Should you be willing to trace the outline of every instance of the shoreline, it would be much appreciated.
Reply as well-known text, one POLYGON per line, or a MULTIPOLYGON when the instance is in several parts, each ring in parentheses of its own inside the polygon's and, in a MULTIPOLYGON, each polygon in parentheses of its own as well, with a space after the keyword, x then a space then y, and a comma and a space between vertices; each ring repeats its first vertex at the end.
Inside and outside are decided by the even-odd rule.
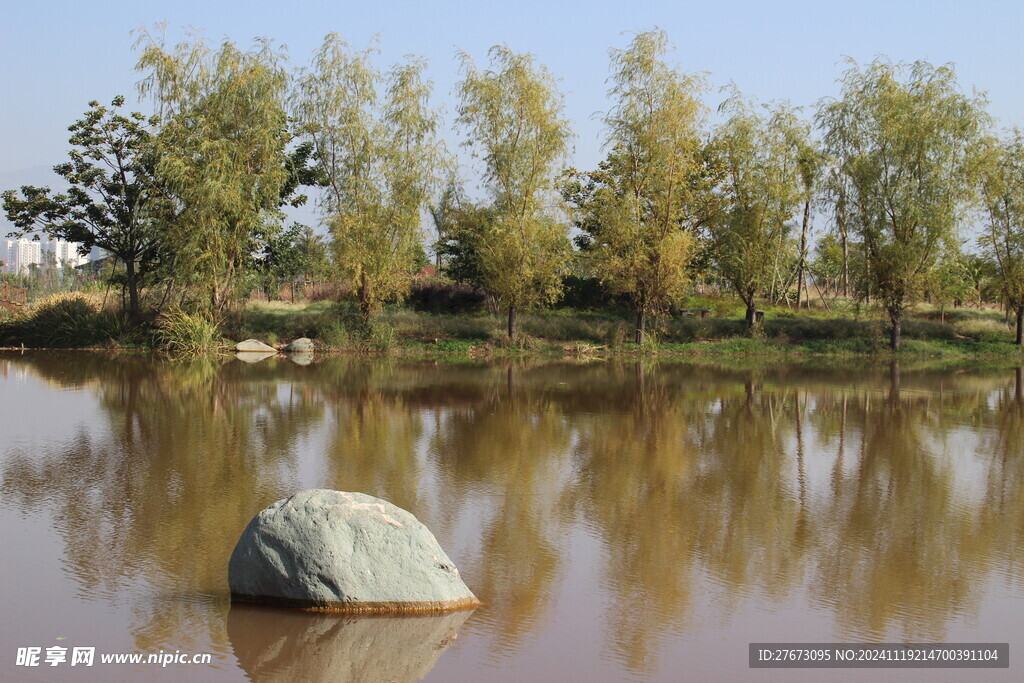
MULTIPOLYGON (((1009 344, 966 341, 906 340, 900 350, 843 348, 832 343, 830 348, 819 348, 820 344, 745 338, 668 343, 643 348, 632 344, 616 349, 583 341, 571 342, 532 339, 529 348, 498 345, 477 340, 440 340, 436 343, 402 339, 388 349, 327 347, 318 343, 312 356, 323 358, 350 358, 447 361, 451 362, 523 360, 536 361, 707 361, 781 361, 792 362, 831 361, 868 361, 871 365, 905 361, 936 361, 992 364, 1024 365, 1024 348, 1009 344)), ((231 347, 236 342, 229 340, 224 349, 196 354, 169 354, 157 348, 142 346, 37 347, 29 346, 0 346, 0 353, 75 353, 144 354, 179 360, 193 358, 227 358, 239 354, 231 347)), ((277 353, 267 357, 287 357, 291 354, 278 347, 277 353)), ((866 340, 840 340, 853 343, 846 346, 857 346, 866 340)))

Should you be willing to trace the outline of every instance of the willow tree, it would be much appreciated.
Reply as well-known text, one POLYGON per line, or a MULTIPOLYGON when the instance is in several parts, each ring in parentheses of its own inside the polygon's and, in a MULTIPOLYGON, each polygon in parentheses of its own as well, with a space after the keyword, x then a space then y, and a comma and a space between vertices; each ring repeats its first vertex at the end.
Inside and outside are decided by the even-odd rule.
POLYGON ((658 313, 682 298, 689 279, 687 267, 695 252, 695 232, 707 216, 708 185, 701 133, 705 109, 699 99, 706 86, 702 78, 679 71, 663 61, 670 47, 665 33, 659 30, 638 34, 627 49, 611 49, 612 86, 608 95, 616 102, 604 120, 608 133, 606 145, 610 152, 597 171, 578 175, 564 187, 563 194, 577 209, 577 225, 584 233, 581 246, 593 257, 594 270, 610 291, 630 297, 636 314, 636 343, 643 343, 648 315, 658 313))
POLYGON ((834 229, 838 236, 841 252, 841 290, 842 296, 848 297, 850 292, 851 277, 850 270, 850 235, 848 218, 847 214, 848 180, 837 166, 831 163, 831 160, 825 160, 826 167, 821 185, 825 195, 824 201, 831 210, 834 220, 834 229))
POLYGON ((789 128, 793 136, 791 143, 796 149, 797 166, 801 184, 803 208, 802 212, 799 257, 796 272, 796 306, 800 307, 802 290, 809 307, 809 293, 806 286, 806 276, 811 216, 811 206, 816 196, 821 179, 826 159, 811 137, 809 124, 798 122, 789 128))
POLYGON ((735 94, 720 107, 727 119, 717 132, 711 146, 720 169, 721 209, 709 229, 715 260, 723 277, 730 283, 746 306, 745 320, 749 329, 756 324, 757 297, 769 287, 776 273, 779 257, 785 246, 789 221, 807 194, 801 171, 801 151, 805 146, 806 127, 802 125, 791 108, 781 104, 761 115, 751 103, 735 94))
POLYGON ((142 52, 136 68, 145 74, 139 85, 140 94, 154 99, 162 126, 155 140, 158 157, 155 173, 162 186, 173 199, 178 214, 167 223, 165 237, 173 255, 173 277, 208 291, 210 311, 219 315, 237 293, 240 277, 251 262, 261 237, 276 223, 282 187, 288 178, 286 147, 289 137, 284 106, 288 79, 281 57, 269 41, 259 41, 248 51, 227 40, 213 48, 201 36, 170 47, 144 32, 138 44, 142 52))
POLYGON ((371 61, 377 49, 354 50, 337 34, 329 34, 300 78, 293 106, 302 134, 312 142, 326 188, 320 206, 333 239, 334 262, 351 278, 358 292, 361 312, 367 322, 378 312, 384 302, 404 295, 410 286, 415 253, 422 243, 421 214, 444 156, 436 135, 438 117, 429 105, 431 86, 423 77, 427 62, 419 58, 394 66, 386 76, 371 61))
POLYGON ((483 177, 493 202, 495 220, 482 223, 477 255, 483 284, 508 309, 508 337, 515 338, 517 310, 555 301, 561 289, 561 278, 568 264, 569 245, 566 226, 556 217, 555 173, 567 152, 571 134, 568 121, 563 118, 564 103, 552 75, 529 54, 514 53, 506 46, 495 46, 489 51, 490 69, 479 70, 468 55, 462 54, 463 78, 457 86, 460 97, 457 122, 467 134, 467 144, 483 162, 483 177))
POLYGON ((980 241, 997 266, 997 282, 1007 304, 1016 314, 1016 344, 1024 346, 1024 138, 1019 130, 1014 130, 1006 141, 988 140, 984 147, 985 153, 980 180, 981 197, 984 209, 984 230, 980 241))
POLYGON ((822 100, 817 119, 824 131, 826 146, 848 181, 847 217, 864 241, 870 270, 868 285, 884 304, 891 322, 890 345, 894 351, 900 345, 902 319, 907 308, 920 297, 929 274, 946 245, 955 237, 973 186, 972 157, 986 119, 983 97, 962 94, 951 66, 936 67, 921 61, 906 65, 877 60, 863 69, 854 64, 843 76, 841 98, 822 100))

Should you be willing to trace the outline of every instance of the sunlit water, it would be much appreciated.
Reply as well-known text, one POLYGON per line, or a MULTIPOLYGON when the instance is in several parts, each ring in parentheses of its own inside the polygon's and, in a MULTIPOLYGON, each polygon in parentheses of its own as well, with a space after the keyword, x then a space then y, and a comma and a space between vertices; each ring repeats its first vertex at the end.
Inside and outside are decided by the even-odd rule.
POLYGON ((277 358, 260 362, 166 362, 139 355, 38 354, 0 356, 0 679, 77 680, 404 680, 470 681, 741 680, 1020 680, 1019 670, 750 670, 746 659, 749 642, 1011 642, 1011 662, 1024 653, 1024 402, 1020 369, 965 369, 756 367, 752 369, 645 363, 446 365, 332 358, 305 367, 277 358), (308 486, 356 491, 382 497, 414 513, 432 530, 483 604, 477 611, 436 618, 362 620, 229 605, 226 560, 246 523, 264 506, 308 486), (97 653, 211 652, 213 665, 16 666, 16 650, 25 646, 95 646, 97 653))

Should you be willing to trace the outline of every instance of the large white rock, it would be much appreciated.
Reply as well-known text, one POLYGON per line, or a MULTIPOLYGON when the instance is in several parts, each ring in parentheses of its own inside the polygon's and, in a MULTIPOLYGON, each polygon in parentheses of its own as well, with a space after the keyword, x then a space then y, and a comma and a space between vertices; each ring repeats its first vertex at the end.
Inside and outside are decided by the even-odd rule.
POLYGON ((277 349, 258 340, 254 339, 247 339, 236 344, 235 348, 236 352, 248 352, 271 353, 277 353, 277 349))
POLYGON ((333 611, 368 612, 424 612, 472 607, 480 604, 429 530, 410 513, 387 502, 364 494, 311 488, 279 501, 259 513, 244 530, 229 561, 228 576, 232 600, 287 605, 333 611))
POLYGON ((315 351, 314 343, 309 338, 303 337, 294 340, 285 347, 284 351, 288 352, 307 353, 311 353, 315 351))

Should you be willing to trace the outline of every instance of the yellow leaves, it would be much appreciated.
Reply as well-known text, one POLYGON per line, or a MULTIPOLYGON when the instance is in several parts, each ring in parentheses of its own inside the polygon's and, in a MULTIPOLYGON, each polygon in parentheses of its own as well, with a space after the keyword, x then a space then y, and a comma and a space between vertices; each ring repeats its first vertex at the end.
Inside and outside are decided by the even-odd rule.
POLYGON ((629 295, 642 312, 661 311, 682 296, 688 279, 687 268, 695 252, 694 230, 701 221, 701 208, 708 203, 701 196, 707 193, 701 141, 704 107, 699 98, 706 86, 701 76, 687 74, 668 65, 664 60, 669 48, 666 34, 661 30, 638 34, 626 50, 611 50, 612 86, 608 93, 616 101, 605 120, 610 151, 598 172, 587 174, 589 183, 568 189, 571 201, 576 205, 580 226, 591 234, 595 270, 611 291, 629 295))
POLYGON ((568 122, 563 117, 564 105, 554 79, 544 66, 535 64, 532 55, 514 53, 506 46, 496 46, 490 49, 490 69, 478 70, 468 55, 462 54, 464 79, 458 85, 460 100, 458 123, 468 133, 468 143, 484 162, 484 174, 499 218, 487 228, 479 250, 484 285, 510 307, 524 307, 552 302, 557 296, 570 251, 565 226, 555 220, 546 204, 553 203, 555 166, 565 157, 571 133, 568 122))
POLYGON ((174 196, 178 214, 166 233, 180 268, 196 285, 213 285, 216 306, 226 305, 234 285, 234 276, 253 249, 256 232, 278 206, 281 188, 287 177, 284 151, 288 136, 283 101, 288 76, 280 65, 280 57, 266 40, 243 52, 229 40, 212 50, 201 36, 170 48, 150 38, 144 48, 137 69, 148 73, 140 85, 141 94, 153 96, 164 123, 155 141, 159 160, 156 171, 164 187, 174 196))

